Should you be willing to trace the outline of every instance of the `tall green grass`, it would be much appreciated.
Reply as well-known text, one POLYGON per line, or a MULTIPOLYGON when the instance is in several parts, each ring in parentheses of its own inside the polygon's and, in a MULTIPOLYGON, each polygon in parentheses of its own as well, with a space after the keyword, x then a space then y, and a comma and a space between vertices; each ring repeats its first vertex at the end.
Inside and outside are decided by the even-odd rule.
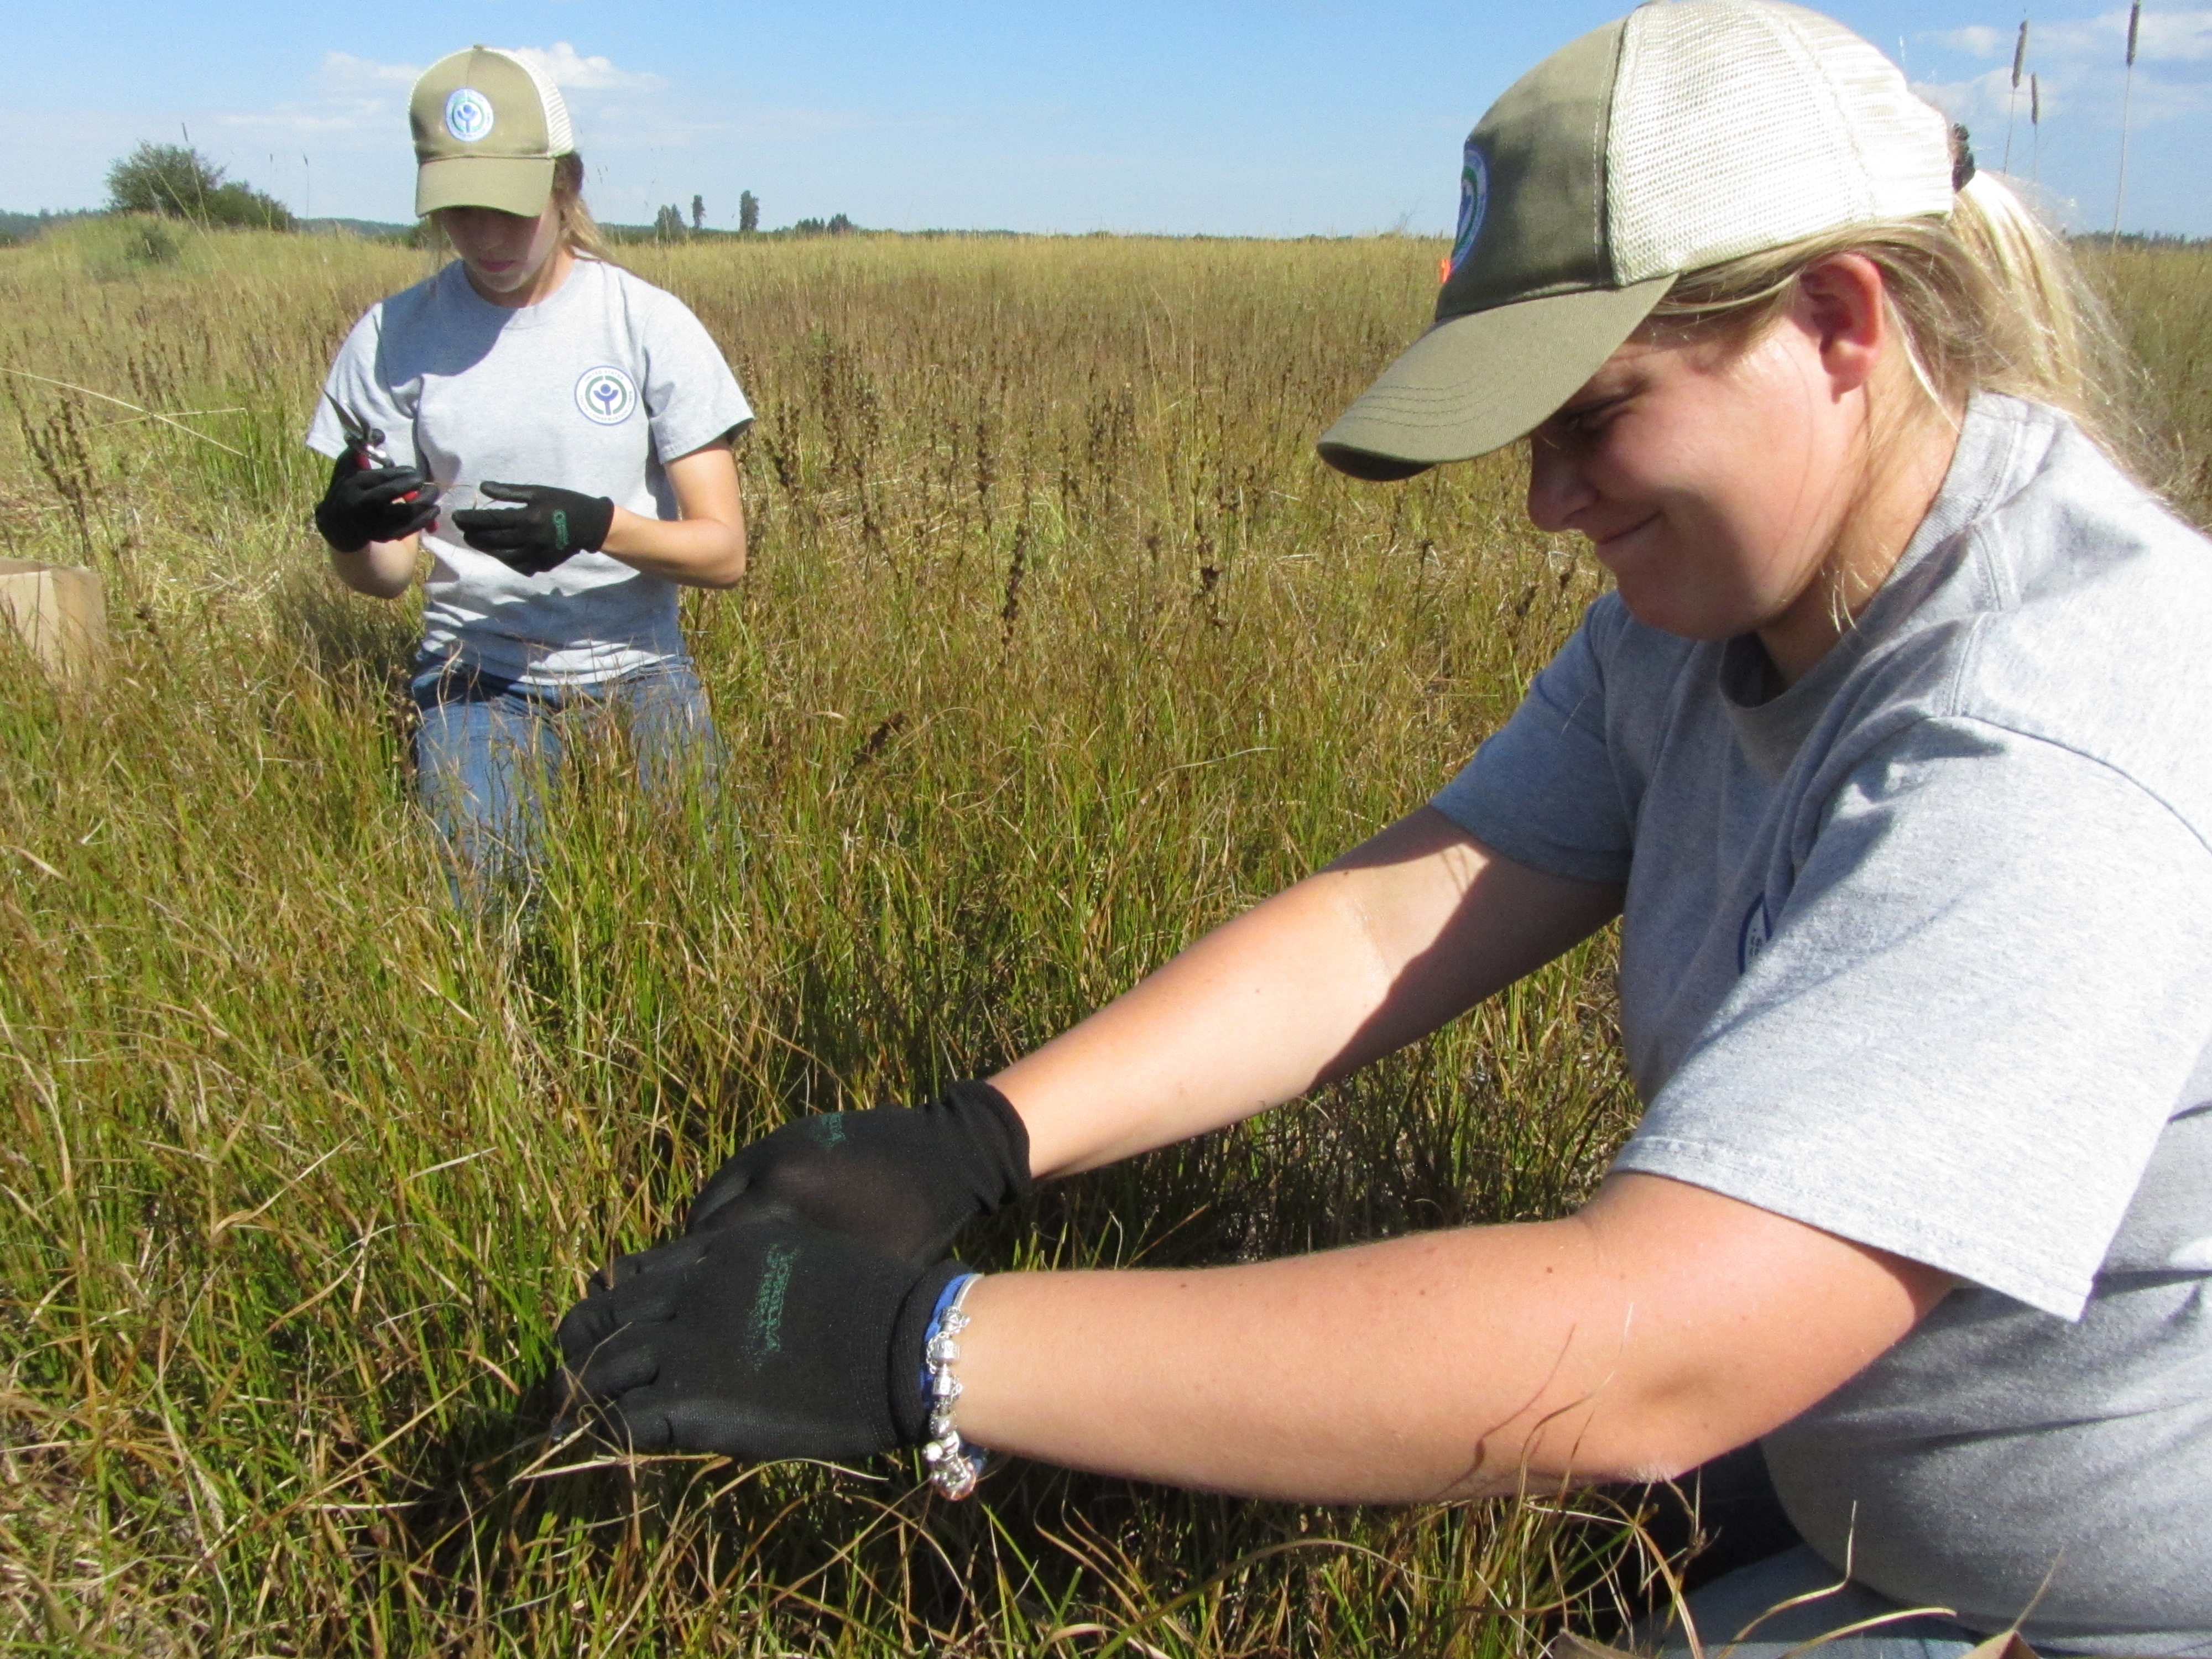
MULTIPOLYGON (((719 799, 653 813, 619 786, 618 756, 587 756, 564 798, 542 902, 522 919, 477 925, 454 915, 406 781, 409 612, 338 592, 305 521, 323 469, 297 445, 330 351, 369 301, 423 274, 419 254, 330 240, 186 234, 162 255, 102 223, 0 255, 0 553, 96 565, 107 576, 115 659, 100 687, 52 689, 16 653, 0 687, 0 1640, 21 1653, 1517 1653, 1645 1567, 1622 1533, 1542 1500, 1370 1512, 1241 1503, 1016 1467, 961 1507, 930 1500, 910 1465, 749 1469, 701 1460, 582 1468, 544 1448, 552 1322, 599 1261, 661 1236, 720 1156, 794 1112, 912 1097, 1006 1060, 1109 997, 1209 927, 1422 799, 1503 717, 1601 585, 1593 562, 1525 527, 1510 455, 1382 489, 1336 478, 1311 459, 1311 435, 1425 319, 1437 250, 1409 240, 1297 244, 866 240, 634 252, 708 322, 763 414, 742 454, 756 563, 743 589, 689 602, 686 620, 732 757, 719 799), (211 443, 53 381, 176 416, 211 443)), ((1250 1127, 1063 1184, 964 1246, 983 1265, 1216 1261, 1457 1223, 1554 1213, 1587 1190, 1630 1121, 1601 942, 1426 1044, 1250 1127)), ((2203 262, 2123 253, 2124 291, 2159 296, 2136 319, 2169 360, 2205 349, 2203 262)), ((2174 395, 2191 465, 2212 451, 2186 390, 2174 395)))

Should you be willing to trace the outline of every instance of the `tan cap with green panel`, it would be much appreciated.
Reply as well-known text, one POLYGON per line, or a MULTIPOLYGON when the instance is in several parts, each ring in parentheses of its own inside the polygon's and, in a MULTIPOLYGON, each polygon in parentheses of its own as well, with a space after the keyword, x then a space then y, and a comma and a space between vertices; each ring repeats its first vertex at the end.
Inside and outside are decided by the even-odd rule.
POLYGON ((448 207, 479 206, 531 217, 542 212, 551 195, 555 159, 574 149, 573 131, 564 101, 551 80, 516 54, 480 46, 451 54, 428 69, 416 83, 410 103, 410 121, 418 166, 416 210, 420 216, 448 207))
POLYGON ((1948 125, 1876 49, 1826 16, 1774 0, 1686 0, 1645 6, 1562 47, 1506 91, 1483 117, 1464 149, 1459 227, 1432 325, 1319 441, 1322 459, 1356 477, 1389 480, 1497 448, 1529 432, 1569 398, 1651 313, 1680 273, 1854 223, 1948 213, 1954 199, 1948 125))

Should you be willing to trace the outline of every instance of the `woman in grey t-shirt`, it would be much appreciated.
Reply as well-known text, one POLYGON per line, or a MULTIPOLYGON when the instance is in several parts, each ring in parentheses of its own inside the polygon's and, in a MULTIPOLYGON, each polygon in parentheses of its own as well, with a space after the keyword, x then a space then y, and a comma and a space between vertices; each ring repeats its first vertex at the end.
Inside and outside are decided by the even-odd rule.
POLYGON ((560 1328, 583 1420, 640 1448, 840 1459, 918 1443, 948 1496, 974 1486, 975 1445, 1133 1477, 1316 1502, 1413 1501, 1675 1474, 1754 1443, 1795 1535, 1690 1601, 1711 1649, 1793 1597, 1738 1653, 1772 1655, 1829 1630, 1928 1604, 1950 1609, 1826 1651, 1956 1654, 2019 1620, 2039 1648, 2106 1653, 2212 1653, 2212 558, 2100 445, 2065 257, 1875 50, 1824 17, 1765 0, 1649 4, 1559 51, 1499 99, 1467 145, 1460 229, 1435 325, 1322 439, 1323 456, 1360 477, 1393 479, 1531 435, 1528 513, 1545 530, 1586 535, 1616 580, 1510 722, 1430 805, 1203 940, 1069 1033, 924 1107, 802 1120, 739 1152, 700 1194, 684 1237, 623 1261, 560 1328), (1619 916, 1623 1040, 1647 1113, 1595 1199, 1561 1220, 1429 1233, 1318 1255, 1187 1272, 972 1274, 942 1254, 961 1224, 1030 1187, 1240 1120, 1417 1038, 1619 916))
POLYGON ((342 581, 387 599, 405 592, 427 548, 423 637, 415 683, 419 786, 469 881, 526 872, 574 714, 617 716, 647 790, 659 796, 711 759, 713 732, 705 699, 678 630, 677 588, 730 586, 745 569, 745 531, 730 441, 752 415, 720 352, 683 303, 613 264, 579 195, 582 173, 559 91, 521 57, 480 47, 449 55, 422 75, 412 95, 419 211, 431 216, 459 256, 429 280, 377 303, 354 328, 335 361, 307 441, 336 463, 317 519, 342 581))

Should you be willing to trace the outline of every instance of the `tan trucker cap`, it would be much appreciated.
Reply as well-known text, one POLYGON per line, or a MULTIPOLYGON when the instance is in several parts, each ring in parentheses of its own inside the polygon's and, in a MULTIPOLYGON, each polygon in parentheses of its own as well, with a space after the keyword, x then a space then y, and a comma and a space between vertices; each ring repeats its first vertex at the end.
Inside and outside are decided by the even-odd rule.
POLYGON ((542 213, 551 194, 555 159, 574 149, 573 130, 564 100, 550 78, 513 52, 477 46, 440 59, 417 79, 410 101, 410 121, 418 166, 416 210, 419 216, 447 207, 481 206, 531 217, 542 213))
POLYGON ((1500 447, 1534 429, 1571 397, 1644 320, 1680 274, 1852 224, 1949 213, 1954 196, 1948 124, 1877 49, 1827 16, 1775 0, 1680 0, 1646 5, 1560 48, 1507 90, 1482 118, 1465 145, 1459 224, 1434 323, 1318 441, 1322 459, 1356 477, 1391 480, 1500 447))

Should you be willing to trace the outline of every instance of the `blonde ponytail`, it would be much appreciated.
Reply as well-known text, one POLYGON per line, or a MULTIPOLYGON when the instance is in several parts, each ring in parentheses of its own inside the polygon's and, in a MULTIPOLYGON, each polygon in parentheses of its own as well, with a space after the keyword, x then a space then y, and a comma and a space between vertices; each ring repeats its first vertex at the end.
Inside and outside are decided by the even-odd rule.
POLYGON ((575 254, 611 264, 618 264, 581 194, 585 169, 580 155, 573 151, 556 158, 552 198, 558 208, 564 244, 575 254))
POLYGON ((1978 172, 1958 191, 1950 216, 1851 227, 1684 274, 1653 313, 1645 330, 1749 337, 1787 309, 1799 274, 1817 263, 1847 252, 1864 256, 1881 270, 1892 312, 1920 390, 1947 410, 1956 411, 1978 391, 2006 393, 2063 410, 2122 466, 2142 472, 2144 443, 2131 414, 2134 374, 2106 308, 2083 277, 2070 252, 1999 178, 1978 172))
POLYGON ((1995 175, 1978 173, 1960 193, 1948 228, 1970 254, 1988 290, 1977 319, 1988 332, 1979 382, 1970 387, 2008 392, 2063 410, 2117 458, 2136 448, 2138 441, 2128 410, 2132 403, 2132 367, 2106 307, 2087 283, 2069 248, 1995 175))

